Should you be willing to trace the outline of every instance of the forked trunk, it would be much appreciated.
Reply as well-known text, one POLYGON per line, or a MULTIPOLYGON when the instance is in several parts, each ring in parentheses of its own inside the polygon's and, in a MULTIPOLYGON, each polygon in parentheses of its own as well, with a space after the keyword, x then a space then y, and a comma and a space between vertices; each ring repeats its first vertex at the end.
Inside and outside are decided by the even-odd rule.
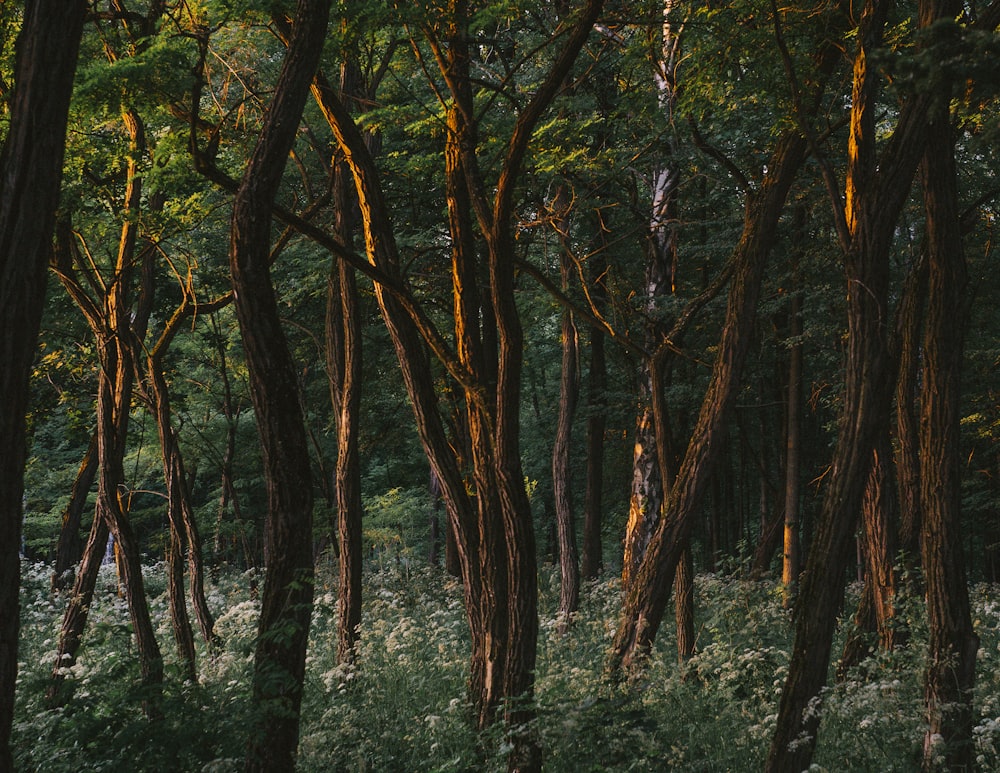
POLYGON ((806 142, 796 135, 786 135, 780 139, 768 165, 768 171, 761 187, 748 201, 743 234, 735 252, 735 264, 725 321, 711 380, 696 424, 668 498, 668 506, 657 527, 638 572, 626 590, 625 604, 608 663, 611 673, 638 667, 648 653, 660 625, 675 575, 723 441, 728 420, 739 384, 745 358, 751 342, 759 290, 765 263, 788 191, 805 156, 806 142))

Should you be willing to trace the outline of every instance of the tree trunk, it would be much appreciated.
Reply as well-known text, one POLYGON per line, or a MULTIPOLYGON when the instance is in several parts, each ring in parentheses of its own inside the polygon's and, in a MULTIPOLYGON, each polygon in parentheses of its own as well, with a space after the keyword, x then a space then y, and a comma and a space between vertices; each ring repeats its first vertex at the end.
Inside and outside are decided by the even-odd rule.
POLYGON ((899 545, 903 560, 909 568, 916 569, 920 559, 920 534, 922 527, 920 484, 919 424, 917 403, 921 362, 921 334, 927 290, 927 260, 922 256, 919 263, 911 272, 897 314, 899 373, 895 390, 896 412, 896 443, 895 464, 900 512, 899 545))
POLYGON ((313 593, 312 532, 312 486, 307 438, 299 399, 297 373, 281 325, 270 274, 271 210, 325 41, 330 0, 299 0, 288 48, 261 133, 245 170, 233 204, 230 257, 235 302, 247 363, 250 387, 262 449, 268 505, 265 533, 268 547, 267 575, 263 592, 253 678, 255 720, 249 734, 246 771, 292 770, 298 744, 299 720, 313 593))
POLYGON ((185 679, 192 681, 196 680, 197 676, 195 644, 192 629, 186 608, 184 588, 184 543, 176 524, 171 520, 169 527, 169 534, 167 550, 167 592, 173 633, 185 679))
POLYGON ((62 515, 62 523, 56 550, 56 556, 51 585, 53 591, 61 591, 74 582, 73 573, 82 556, 83 545, 79 534, 84 508, 98 470, 97 435, 93 432, 87 450, 81 463, 70 494, 70 499, 62 515))
MULTIPOLYGON (((120 579, 125 591, 131 620, 136 638, 143 684, 153 690, 147 712, 156 714, 155 695, 163 678, 163 663, 153 627, 145 594, 139 549, 127 515, 127 503, 123 500, 121 487, 125 480, 123 462, 126 451, 127 426, 133 388, 133 365, 130 354, 122 343, 128 333, 122 328, 129 311, 120 300, 109 299, 109 306, 112 310, 111 330, 116 331, 114 337, 103 334, 99 337, 98 346, 101 365, 97 403, 97 412, 100 471, 98 477, 98 514, 106 520, 115 543, 120 579)), ((119 293, 113 289, 112 298, 119 293)), ((74 597, 71 607, 78 602, 74 597)))
MULTIPOLYGON (((330 293, 339 296, 331 305, 334 311, 328 322, 327 346, 339 343, 339 348, 333 353, 339 364, 333 387, 336 393, 335 409, 337 413, 338 450, 336 467, 337 527, 339 550, 340 618, 338 624, 338 660, 342 663, 353 662, 360 633, 362 601, 362 514, 360 448, 359 443, 362 367, 361 318, 355 271, 343 261, 338 261, 331 268, 330 293)), ((353 216, 354 199, 350 187, 350 172, 344 163, 338 163, 335 183, 338 236, 346 244, 351 244, 353 236, 353 216)))
POLYGON ((928 145, 924 155, 923 182, 928 242, 929 272, 927 318, 924 343, 925 363, 921 404, 920 457, 922 462, 921 501, 923 512, 922 553, 929 631, 929 663, 926 674, 925 695, 928 727, 924 741, 923 771, 973 770, 976 764, 972 702, 978 640, 972 625, 961 535, 961 378, 968 283, 958 210, 958 195, 954 153, 955 143, 947 99, 950 89, 944 89, 930 110, 928 145))
MULTIPOLYGON (((603 502, 604 440, 606 421, 606 408, 607 368, 605 352, 605 333, 597 327, 591 327, 589 332, 590 366, 588 375, 587 458, 581 569, 582 576, 586 579, 597 579, 603 568, 602 525, 603 502)), ((605 275, 607 264, 603 256, 604 238, 604 226, 599 214, 595 213, 597 239, 598 243, 589 260, 591 298, 598 313, 603 313, 606 303, 605 275)))
POLYGON ((100 567, 104 557, 108 542, 109 532, 106 520, 100 515, 99 506, 95 510, 91 528, 61 626, 53 669, 47 695, 48 700, 52 706, 64 706, 70 698, 69 691, 64 688, 66 675, 76 662, 76 656, 86 624, 100 567))
MULTIPOLYGON (((99 300, 91 299, 75 276, 72 256, 77 254, 68 223, 60 225, 55 261, 57 273, 90 325, 96 342, 100 364, 97 399, 97 428, 99 469, 96 518, 104 519, 115 543, 120 580, 125 590, 138 651, 143 684, 150 689, 150 700, 143 705, 151 716, 157 713, 155 697, 163 678, 163 663, 150 616, 143 583, 140 553, 127 516, 128 507, 122 489, 125 479, 123 462, 127 449, 127 433, 136 371, 132 341, 143 338, 152 307, 151 298, 145 285, 134 308, 131 304, 136 266, 141 265, 145 273, 150 273, 154 251, 149 245, 137 258, 138 219, 136 215, 141 209, 143 188, 138 162, 145 151, 144 124, 134 110, 125 110, 121 116, 129 139, 130 154, 127 160, 125 201, 126 211, 113 270, 115 281, 104 281, 105 293, 99 300)), ((59 650, 73 658, 87 620, 87 609, 81 607, 82 597, 92 592, 92 586, 69 599, 59 650)))
MULTIPOLYGON (((359 442, 362 372, 361 316, 355 271, 345 261, 334 260, 329 275, 326 326, 326 343, 332 407, 335 415, 338 443, 335 483, 337 510, 336 528, 339 562, 338 662, 351 664, 355 659, 362 614, 362 514, 360 446, 359 442)), ((349 166, 341 158, 335 163, 333 184, 336 236, 343 244, 353 249, 356 226, 356 200, 349 166)), ((342 64, 340 88, 344 103, 362 97, 361 74, 353 57, 348 56, 342 64)))
POLYGON ((791 296, 790 321, 790 335, 794 339, 789 352, 786 421, 786 439, 782 568, 782 584, 783 604, 786 608, 791 606, 797 593, 798 579, 801 569, 800 525, 800 470, 801 450, 803 346, 801 339, 803 330, 801 295, 796 292, 791 296))
POLYGON ((837 670, 839 677, 844 675, 872 653, 875 636, 882 650, 889 651, 895 647, 903 633, 895 624, 895 601, 897 582, 894 564, 896 553, 896 528, 898 520, 898 508, 890 463, 892 450, 886 423, 876 444, 862 505, 862 535, 859 566, 863 567, 864 583, 863 594, 837 670))
POLYGON ((872 596, 880 648, 889 652, 896 646, 902 633, 895 622, 895 609, 898 583, 896 573, 898 508, 897 493, 891 462, 892 449, 887 425, 882 428, 876 441, 870 474, 862 508, 862 522, 865 538, 866 575, 872 586, 872 596))
MULTIPOLYGON (((553 489, 558 537, 560 574, 561 582, 558 631, 563 635, 567 632, 573 616, 578 609, 580 574, 572 498, 571 440, 573 422, 579 397, 578 333, 572 310, 563 309, 560 334, 561 346, 560 395, 556 431, 552 454, 553 489)), ((554 223, 560 243, 560 273, 563 293, 568 290, 573 260, 569 238, 570 225, 568 211, 570 204, 566 189, 561 186, 551 205, 554 213, 554 223)))
POLYGON ((18 657, 20 565, 21 536, 29 378, 44 301, 46 271, 59 196, 68 110, 87 3, 70 0, 29 0, 25 3, 14 71, 14 89, 9 105, 7 130, 0 156, 0 363, 0 373, 0 457, 0 769, 11 770, 14 764, 10 747, 18 657))
MULTIPOLYGON (((169 341, 165 334, 147 359, 147 375, 151 389, 149 395, 157 425, 167 492, 168 519, 171 532, 171 552, 174 548, 176 531, 176 545, 181 552, 177 554, 179 565, 178 571, 183 575, 183 551, 186 546, 191 600, 202 636, 210 649, 215 645, 214 620, 205 597, 202 541, 194 514, 178 438, 172 424, 169 390, 163 372, 162 359, 169 341)), ((187 616, 183 600, 183 579, 177 588, 181 593, 178 602, 178 611, 187 616)), ((193 642, 190 651, 194 655, 193 642)))
POLYGON ((682 664, 693 656, 695 652, 694 587, 694 575, 693 556, 689 541, 680 557, 677 568, 674 586, 675 604, 675 617, 678 661, 682 664))

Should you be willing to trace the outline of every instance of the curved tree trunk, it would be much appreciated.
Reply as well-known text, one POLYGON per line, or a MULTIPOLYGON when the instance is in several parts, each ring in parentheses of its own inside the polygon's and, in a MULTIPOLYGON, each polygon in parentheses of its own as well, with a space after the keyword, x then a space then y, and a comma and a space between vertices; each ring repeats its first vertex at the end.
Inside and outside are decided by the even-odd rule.
MULTIPOLYGON (((214 621, 205 596, 201 537, 194 515, 183 460, 177 435, 172 425, 169 391, 163 371, 162 358, 173 332, 171 331, 163 336, 147 359, 147 376, 151 389, 148 396, 157 425, 167 493, 168 518, 171 534, 171 554, 176 546, 179 551, 176 557, 180 578, 176 589, 181 594, 175 603, 171 587, 171 604, 177 606, 177 614, 186 618, 187 614, 183 599, 183 559, 186 551, 191 600, 203 639, 210 649, 215 646, 214 621)), ((185 645, 183 651, 190 652, 192 676, 194 669, 192 637, 190 649, 185 645)), ((190 636, 190 624, 186 630, 190 636)))
MULTIPOLYGON (((123 464, 136 369, 130 341, 143 338, 152 306, 146 286, 132 309, 133 280, 137 266, 150 273, 154 251, 149 245, 137 255, 138 217, 142 202, 142 181, 138 162, 145 150, 144 127, 136 111, 126 110, 121 117, 129 137, 130 151, 126 172, 126 210, 113 271, 115 281, 103 281, 105 296, 95 300, 90 297, 75 276, 74 259, 85 272, 94 268, 82 266, 67 222, 60 226, 54 260, 60 279, 88 321, 96 341, 100 365, 97 398, 97 429, 99 470, 96 517, 104 520, 115 541, 120 579, 125 588, 134 633, 136 637, 142 678, 154 698, 163 677, 163 664, 145 595, 139 550, 127 516, 128 507, 121 488, 125 480, 123 464)), ((59 647, 63 665, 71 665, 87 619, 87 610, 83 600, 92 594, 97 567, 87 567, 67 605, 59 647)), ((156 714, 155 699, 145 705, 149 714, 156 714)), ((60 677, 56 669, 56 692, 60 677)))
POLYGON ((72 0, 29 0, 25 3, 14 71, 14 88, 9 107, 9 121, 0 158, 0 360, 0 435, 5 440, 0 445, 0 769, 14 769, 10 746, 18 657, 21 534, 29 376, 44 302, 46 271, 59 196, 68 110, 87 3, 72 0))
POLYGON ((292 770, 298 745, 300 709, 313 595, 312 530, 313 495, 307 439, 299 398, 297 374, 282 328, 270 275, 271 211, 326 37, 330 0, 299 0, 288 48, 261 133, 236 193, 231 224, 230 264, 236 309, 248 367, 250 387, 262 449, 268 504, 266 523, 267 573, 263 592, 253 678, 255 721, 250 729, 246 761, 246 771, 292 770))

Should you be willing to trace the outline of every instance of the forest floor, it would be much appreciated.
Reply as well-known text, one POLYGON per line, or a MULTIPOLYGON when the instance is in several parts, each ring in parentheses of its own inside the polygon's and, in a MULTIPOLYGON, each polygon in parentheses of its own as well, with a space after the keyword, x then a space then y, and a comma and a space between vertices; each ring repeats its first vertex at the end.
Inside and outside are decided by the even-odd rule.
MULTIPOLYGON (((678 666, 672 631, 664 629, 640 684, 612 685, 603 675, 604 659, 616 625, 620 599, 617 579, 586 584, 580 612, 567 636, 557 633, 558 574, 543 566, 535 734, 542 745, 546 771, 757 771, 765 758, 789 657, 792 625, 774 582, 701 574, 696 581, 697 654, 682 667, 678 666)), ((75 693, 65 708, 49 709, 44 698, 66 599, 49 594, 49 567, 26 563, 23 573, 20 668, 14 742, 17 770, 49 773, 103 771, 222 773, 241 769, 257 608, 250 594, 250 575, 223 571, 208 584, 222 647, 213 657, 200 651, 198 682, 184 681, 173 649, 162 564, 146 567, 145 576, 167 666, 160 720, 145 720, 141 707, 143 698, 125 602, 118 596, 113 566, 104 566, 78 662, 67 672, 75 693)), ((299 771, 505 771, 503 739, 479 737, 470 730, 465 692, 468 640, 460 586, 437 569, 411 569, 392 561, 366 572, 362 636, 357 666, 347 669, 336 665, 336 567, 324 566, 319 570, 302 718, 299 771)), ((896 653, 876 655, 824 693, 815 771, 917 771, 923 734, 921 682, 926 641, 921 603, 902 606, 901 623, 911 628, 911 646, 896 653)), ((981 641, 977 671, 975 740, 982 770, 1000 770, 1000 590, 992 585, 973 588, 973 616, 981 641)), ((842 622, 850 619, 859 588, 849 589, 842 622)))

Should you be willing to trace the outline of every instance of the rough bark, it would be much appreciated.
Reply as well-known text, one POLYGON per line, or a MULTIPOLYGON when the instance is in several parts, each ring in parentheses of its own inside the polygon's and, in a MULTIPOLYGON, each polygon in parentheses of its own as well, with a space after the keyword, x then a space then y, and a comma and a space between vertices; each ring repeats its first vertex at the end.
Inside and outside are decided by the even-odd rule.
MULTIPOLYGON (((652 371, 659 366, 644 358, 639 367, 636 425, 633 453, 633 473, 623 559, 622 587, 628 588, 641 562, 662 514, 665 482, 661 473, 661 461, 657 446, 657 430, 653 408, 655 379, 660 375, 652 371)), ((677 255, 677 197, 679 174, 668 157, 653 173, 652 210, 646 248, 646 262, 642 295, 645 319, 643 336, 646 351, 655 351, 668 330, 668 323, 659 307, 665 298, 674 292, 677 255)), ((669 120, 675 100, 674 69, 676 40, 668 22, 663 25, 663 59, 659 62, 655 77, 661 106, 669 120)), ((672 444, 661 438, 660 442, 672 453, 672 444)), ((663 12, 667 15, 671 5, 668 1, 663 12)))
POLYGON ((254 722, 250 730, 245 766, 248 771, 292 770, 298 744, 299 720, 313 593, 312 535, 312 487, 307 437, 299 400, 297 374, 281 324, 270 274, 271 210, 325 41, 330 5, 328 0, 299 0, 287 51, 261 131, 235 197, 231 225, 230 260, 235 305, 248 366, 250 388, 262 450, 268 506, 265 530, 269 549, 254 666, 253 686, 254 722))
MULTIPOLYGON (((210 648, 215 645, 214 620, 205 597, 202 541, 193 510, 180 445, 172 423, 169 391, 163 371, 162 359, 170 338, 164 335, 146 359, 146 372, 150 389, 147 395, 156 420, 167 493, 168 520, 171 534, 170 548, 172 556, 176 545, 178 570, 183 576, 184 560, 186 554, 191 600, 203 639, 210 648)), ((171 604, 178 604, 178 613, 185 615, 183 597, 184 584, 181 578, 178 589, 181 593, 176 602, 171 589, 171 604)), ((190 650, 192 675, 194 674, 193 640, 190 650)))
POLYGON ((923 311, 926 300, 927 270, 925 259, 912 271, 897 314, 899 372, 895 393, 895 437, 896 443, 895 464, 900 512, 899 537, 899 549, 906 564, 912 569, 916 568, 920 559, 920 535, 922 524, 920 493, 919 420, 918 398, 921 361, 921 331, 923 327, 923 311))
POLYGON ((954 154, 955 143, 948 106, 949 88, 939 93, 929 112, 929 139, 923 161, 923 182, 929 261, 928 299, 924 346, 925 361, 921 405, 920 434, 922 528, 922 553, 929 632, 929 659, 925 684, 925 701, 928 726, 924 742, 923 771, 973 770, 976 765, 973 725, 972 695, 979 642, 972 625, 961 535, 961 379, 968 282, 958 209, 958 193, 954 154))
POLYGON ((863 594, 837 670, 838 676, 842 676, 872 653, 876 641, 882 650, 889 651, 897 645, 904 632, 895 625, 895 604, 897 589, 895 565, 897 537, 898 507, 890 462, 892 453, 887 424, 881 430, 875 448, 862 504, 861 520, 863 537, 862 544, 864 583, 863 594))
MULTIPOLYGON (((360 444, 360 414, 362 387, 362 350, 360 305, 355 272, 345 261, 335 260, 330 268, 326 324, 326 342, 332 406, 335 414, 338 444, 335 479, 339 573, 338 661, 344 663, 354 662, 360 630, 362 611, 362 514, 360 444)), ((335 233, 342 243, 353 248, 356 203, 350 169, 342 160, 338 160, 334 169, 335 233)), ((345 101, 361 97, 361 75, 355 62, 347 60, 341 66, 341 91, 345 101)))
MULTIPOLYGON (((122 120, 129 139, 129 155, 126 166, 125 215, 112 271, 115 280, 93 283, 107 289, 99 299, 90 298, 75 272, 74 261, 81 271, 97 271, 80 259, 68 222, 60 224, 53 264, 65 288, 86 318, 94 336, 100 364, 97 397, 98 481, 96 518, 103 519, 115 543, 115 554, 121 582, 124 587, 137 646, 143 684, 150 689, 146 712, 156 715, 155 699, 163 676, 163 663, 145 596, 140 554, 128 517, 128 495, 124 493, 124 460, 136 370, 132 341, 143 339, 152 307, 148 285, 143 285, 133 306, 134 282, 137 266, 149 275, 155 251, 148 244, 138 251, 138 214, 142 205, 143 188, 139 162, 145 150, 144 125, 135 110, 124 110, 122 120)), ((87 567, 68 602, 59 643, 60 661, 53 674, 52 696, 59 693, 63 674, 58 667, 72 665, 88 616, 84 600, 92 594, 97 568, 87 567)))
POLYGON ((679 662, 683 663, 694 655, 696 642, 694 607, 694 570, 692 549, 689 542, 683 551, 678 562, 674 586, 675 604, 675 618, 677 642, 677 653, 679 662))
POLYGON ((21 534, 29 376, 44 303, 45 279, 61 179, 67 116, 86 6, 83 2, 59 0, 30 0, 25 4, 15 63, 13 92, 9 106, 9 124, 0 158, 0 332, 0 436, 5 440, 0 446, 0 769, 10 770, 13 766, 10 744, 17 670, 21 534))

